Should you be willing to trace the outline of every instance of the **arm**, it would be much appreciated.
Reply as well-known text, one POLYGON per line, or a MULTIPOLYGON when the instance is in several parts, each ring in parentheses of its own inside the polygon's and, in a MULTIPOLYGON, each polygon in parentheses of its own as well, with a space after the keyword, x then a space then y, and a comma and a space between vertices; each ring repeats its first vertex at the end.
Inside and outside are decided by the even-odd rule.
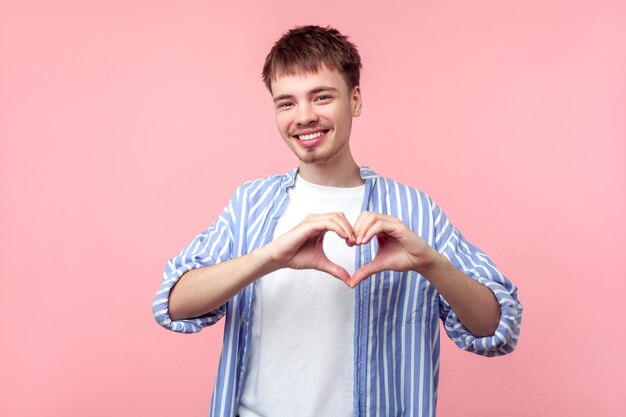
POLYGON ((458 269, 445 257, 435 251, 432 263, 416 271, 426 278, 449 304, 463 325, 476 337, 485 337, 494 335, 501 317, 501 308, 493 292, 485 286, 474 280, 458 269))
POLYGON ((466 328, 476 336, 486 336, 493 335, 500 319, 500 307, 493 293, 485 286, 475 281, 452 265, 448 260, 407 227, 398 219, 392 216, 369 212, 362 212, 354 227, 357 244, 368 244, 375 235, 378 241, 378 253, 372 261, 355 272, 351 282, 352 287, 356 286, 359 282, 375 273, 386 270, 405 271, 415 271, 425 277, 448 302, 466 328))
POLYGON ((523 309, 517 295, 517 287, 500 272, 486 254, 466 241, 459 231, 448 222, 444 213, 437 209, 441 215, 438 231, 438 237, 435 248, 458 269, 477 282, 488 288, 495 296, 500 306, 500 320, 493 336, 477 338, 464 327, 458 316, 444 297, 440 293, 439 298, 440 316, 447 334, 461 349, 485 356, 494 356, 506 354, 512 352, 516 347, 519 335, 523 309))
POLYGON ((282 268, 305 269, 316 269, 330 274, 348 283, 351 278, 345 269, 331 262, 323 252, 323 236, 328 231, 334 231, 350 245, 354 245, 355 241, 350 224, 342 213, 331 213, 320 215, 310 215, 301 223, 286 234, 249 254, 217 264, 192 270, 184 274, 171 291, 169 302, 169 315, 172 320, 177 320, 202 316, 218 308, 254 281, 269 273, 282 268))
POLYGON ((183 275, 172 289, 169 298, 169 315, 172 320, 178 320, 199 317, 217 309, 258 278, 275 270, 272 266, 263 248, 261 248, 243 256, 217 264, 191 270, 183 275))

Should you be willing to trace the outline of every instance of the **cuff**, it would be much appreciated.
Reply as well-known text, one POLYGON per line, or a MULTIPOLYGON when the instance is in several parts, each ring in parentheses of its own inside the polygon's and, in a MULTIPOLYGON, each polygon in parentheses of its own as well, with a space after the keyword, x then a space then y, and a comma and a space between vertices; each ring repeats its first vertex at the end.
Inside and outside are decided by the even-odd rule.
POLYGON ((451 309, 446 317, 444 324, 445 329, 449 336, 461 349, 481 355, 490 357, 503 355, 512 352, 515 348, 518 340, 523 309, 521 304, 516 300, 515 289, 512 293, 506 290, 501 284, 485 278, 478 278, 477 281, 488 287, 494 293, 501 308, 501 317, 494 335, 485 337, 476 337, 462 325, 455 313, 451 309))
POLYGON ((203 266, 199 264, 189 264, 181 267, 175 270, 170 274, 164 274, 162 283, 153 300, 152 309, 153 315, 158 324, 171 331, 182 333, 197 333, 205 327, 209 326, 217 322, 225 313, 224 306, 203 316, 191 319, 171 320, 169 313, 169 298, 171 290, 183 274, 193 269, 203 266))

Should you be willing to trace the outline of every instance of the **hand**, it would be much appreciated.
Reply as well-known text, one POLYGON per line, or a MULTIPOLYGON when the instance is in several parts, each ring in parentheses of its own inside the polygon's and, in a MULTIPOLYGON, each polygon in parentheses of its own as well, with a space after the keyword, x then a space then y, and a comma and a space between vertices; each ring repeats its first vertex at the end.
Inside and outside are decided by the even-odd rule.
POLYGON ((340 237, 345 240, 348 246, 355 246, 356 239, 351 226, 343 213, 329 213, 325 214, 312 214, 308 216, 297 226, 271 243, 266 247, 274 264, 279 268, 308 269, 314 269, 328 273, 338 278, 350 286, 350 275, 345 269, 329 260, 323 250, 323 244, 324 234, 329 231, 333 231, 340 237))
POLYGON ((353 288, 361 281, 374 274, 385 270, 404 271, 414 270, 418 272, 431 266, 438 255, 438 252, 395 217, 372 212, 362 212, 358 218, 353 228, 357 245, 368 244, 375 235, 378 241, 378 252, 372 261, 357 270, 348 284, 353 288))

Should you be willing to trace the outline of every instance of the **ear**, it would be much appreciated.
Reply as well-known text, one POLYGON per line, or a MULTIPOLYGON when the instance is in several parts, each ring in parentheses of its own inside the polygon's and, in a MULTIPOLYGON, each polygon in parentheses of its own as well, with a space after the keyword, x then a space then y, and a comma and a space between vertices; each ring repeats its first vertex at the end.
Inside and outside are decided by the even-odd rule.
POLYGON ((352 114, 353 117, 357 117, 361 114, 362 102, 362 98, 360 88, 359 86, 355 86, 352 90, 350 98, 350 102, 351 106, 352 114))

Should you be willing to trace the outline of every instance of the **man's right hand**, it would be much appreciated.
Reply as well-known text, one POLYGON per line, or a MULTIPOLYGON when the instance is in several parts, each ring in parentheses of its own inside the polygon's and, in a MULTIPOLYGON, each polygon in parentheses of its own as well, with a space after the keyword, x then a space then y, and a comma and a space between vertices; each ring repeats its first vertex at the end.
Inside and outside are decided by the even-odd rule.
POLYGON ((270 243, 263 248, 267 253, 277 269, 283 268, 302 269, 314 269, 331 274, 341 280, 348 285, 350 284, 350 275, 344 268, 330 261, 323 251, 323 241, 325 233, 331 231, 346 241, 347 246, 354 246, 356 242, 352 227, 343 213, 328 213, 324 214, 310 214, 299 224, 291 230, 270 243))
POLYGON ((330 261, 323 252, 323 240, 325 232, 332 231, 346 241, 349 246, 355 245, 356 240, 350 224, 342 213, 311 214, 296 227, 272 242, 243 256, 213 265, 191 270, 183 275, 170 292, 169 313, 172 320, 197 317, 207 314, 225 303, 248 285, 261 277, 281 268, 304 269, 314 269, 328 273, 342 280, 346 285, 350 285, 350 276, 346 270, 330 261))

